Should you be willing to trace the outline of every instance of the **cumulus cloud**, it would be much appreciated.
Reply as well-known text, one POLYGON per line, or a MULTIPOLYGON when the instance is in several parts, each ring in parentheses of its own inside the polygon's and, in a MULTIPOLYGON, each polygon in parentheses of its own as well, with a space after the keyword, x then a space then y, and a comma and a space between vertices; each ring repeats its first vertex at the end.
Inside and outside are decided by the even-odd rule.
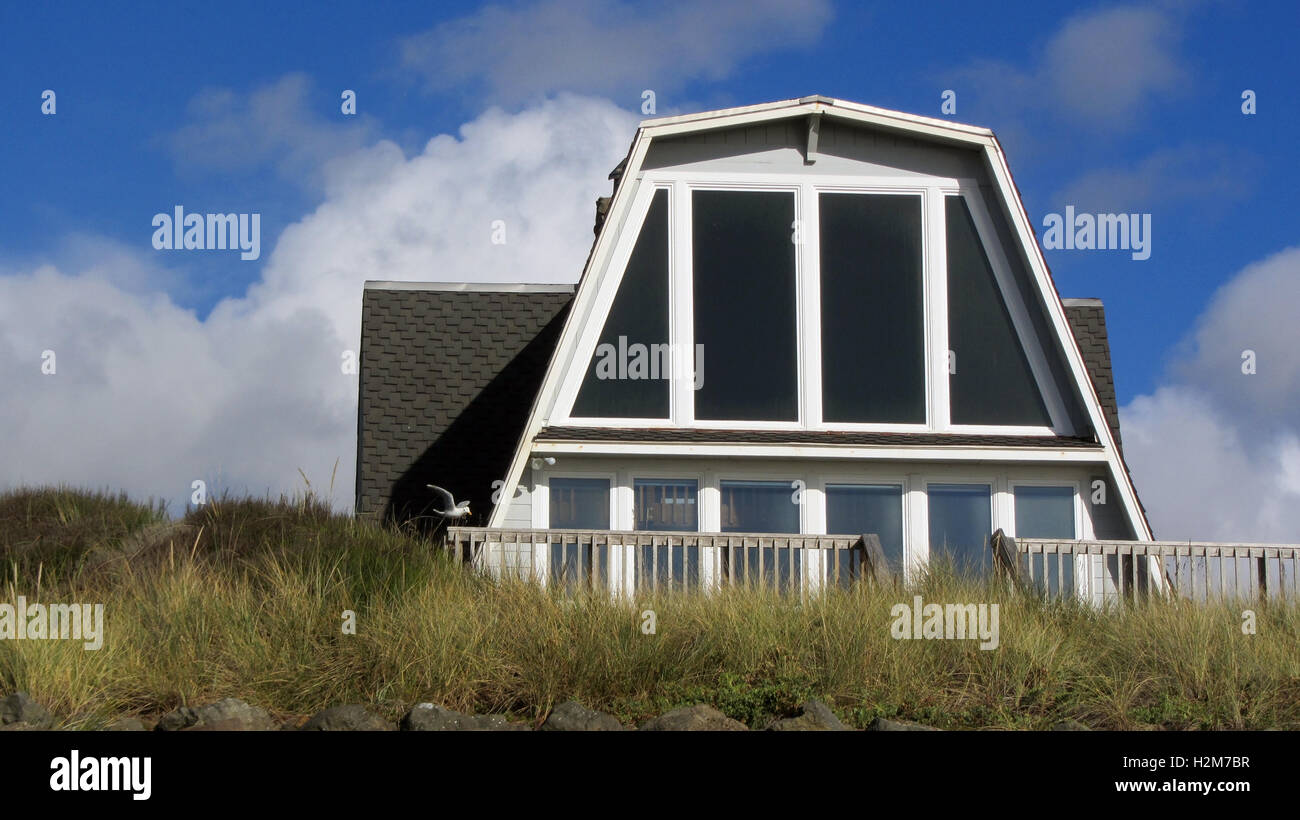
POLYGON ((1102 129, 1119 128, 1131 122, 1138 111, 1158 95, 1177 92, 1190 74, 1179 52, 1180 23, 1174 12, 1154 7, 1122 6, 1086 12, 1070 17, 1046 42, 1037 56, 1027 67, 996 60, 978 60, 951 73, 958 86, 970 87, 984 111, 1012 123, 1028 108, 1056 112, 1064 121, 1102 129))
MULTIPOLYGON (((331 121, 320 114, 311 100, 312 82, 304 73, 290 73, 245 95, 223 88, 209 88, 194 97, 187 107, 188 123, 161 139, 180 172, 187 175, 210 170, 222 172, 248 171, 267 166, 275 168, 283 179, 300 184, 316 185, 329 160, 352 153, 372 141, 378 129, 375 120, 363 113, 331 121)), ((334 100, 332 110, 337 111, 342 100, 334 100)))
POLYGON ((1097 213, 1133 212, 1148 209, 1157 204, 1192 199, 1205 203, 1215 202, 1221 208, 1241 199, 1249 192, 1249 180, 1255 177, 1255 161, 1240 151, 1217 146, 1185 145, 1157 150, 1131 167, 1110 167, 1088 171, 1052 196, 1052 202, 1073 205, 1081 211, 1097 213))
POLYGON ((729 76, 743 60, 771 49, 806 46, 816 41, 833 14, 828 0, 792 4, 781 0, 723 0, 714 3, 668 2, 641 7, 612 0, 546 0, 508 8, 496 4, 405 39, 400 50, 404 66, 421 74, 432 91, 471 88, 502 104, 512 104, 555 91, 571 91, 637 99, 644 88, 663 93, 694 77, 715 80, 729 76))
POLYGON ((202 322, 160 290, 142 285, 158 278, 151 259, 124 252, 102 261, 18 270, 0 277, 0 413, 6 424, 0 486, 57 482, 115 488, 183 503, 193 480, 204 479, 210 487, 257 493, 301 490, 300 468, 318 489, 325 489, 337 464, 334 503, 350 507, 355 458, 356 380, 341 369, 343 352, 358 346, 362 284, 365 280, 573 282, 591 244, 595 197, 609 192, 608 171, 625 154, 635 128, 634 117, 605 101, 568 96, 549 100, 514 115, 491 109, 451 135, 436 136, 414 157, 385 141, 334 159, 323 178, 327 197, 318 208, 282 232, 263 269, 263 277, 242 296, 221 301, 202 322), (492 221, 505 221, 507 244, 491 244, 492 221), (42 354, 55 353, 56 374, 41 374, 42 354))
POLYGON ((1300 297, 1300 248, 1290 248, 1244 268, 1217 292, 1176 355, 1166 383, 1149 396, 1140 396, 1121 410, 1126 454, 1158 538, 1295 542, 1300 539, 1300 342, 1293 314, 1300 297), (1243 373, 1243 352, 1254 352, 1255 374, 1243 373))

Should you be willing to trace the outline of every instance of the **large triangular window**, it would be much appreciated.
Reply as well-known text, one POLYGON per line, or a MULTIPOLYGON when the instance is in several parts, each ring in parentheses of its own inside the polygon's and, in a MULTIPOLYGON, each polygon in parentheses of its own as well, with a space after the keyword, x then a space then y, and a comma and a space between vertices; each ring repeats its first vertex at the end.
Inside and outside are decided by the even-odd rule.
POLYGON ((950 416, 953 425, 1051 426, 1051 422, 1036 381, 965 200, 960 196, 947 196, 946 201, 946 228, 948 275, 949 372, 950 416))
POLYGON ((669 415, 672 360, 669 354, 669 279, 668 191, 661 188, 655 192, 571 412, 571 417, 667 419, 669 415))

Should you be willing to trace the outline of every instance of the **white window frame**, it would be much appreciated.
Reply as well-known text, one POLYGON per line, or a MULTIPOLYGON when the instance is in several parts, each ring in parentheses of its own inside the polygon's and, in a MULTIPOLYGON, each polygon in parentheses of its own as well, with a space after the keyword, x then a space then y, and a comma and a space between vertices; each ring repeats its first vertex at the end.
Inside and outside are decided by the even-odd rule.
POLYGON ((662 189, 668 191, 668 303, 669 343, 676 341, 675 320, 677 277, 675 272, 677 237, 675 185, 667 184, 641 186, 632 204, 627 226, 619 238, 606 270, 607 278, 617 271, 616 278, 597 292, 587 319, 590 330, 580 335, 560 388, 555 406, 557 423, 587 427, 666 428, 680 425, 681 421, 675 412, 675 395, 680 389, 676 378, 669 378, 669 415, 665 417, 587 417, 570 415, 580 391, 615 299, 656 193, 662 189))
MULTIPOLYGON (((808 176, 796 174, 733 174, 668 170, 644 172, 626 224, 605 271, 619 271, 599 294, 586 321, 597 331, 581 334, 555 402, 552 424, 572 426, 890 432, 946 432, 971 434, 1049 436, 1072 431, 1067 408, 1012 272, 975 179, 922 176, 808 176), (656 191, 669 190, 669 339, 673 350, 694 351, 692 197, 696 190, 721 190, 783 192, 793 194, 795 218, 802 224, 803 242, 796 251, 797 415, 796 421, 704 420, 695 418, 693 385, 689 373, 669 378, 669 418, 609 418, 569 416, 656 191), (920 196, 922 209, 922 262, 926 421, 922 423, 827 422, 822 418, 819 199, 821 193, 920 196), (956 195, 964 199, 1050 419, 1051 425, 964 425, 951 423, 949 392, 946 197, 956 195)), ((708 379, 707 351, 703 369, 708 379)))

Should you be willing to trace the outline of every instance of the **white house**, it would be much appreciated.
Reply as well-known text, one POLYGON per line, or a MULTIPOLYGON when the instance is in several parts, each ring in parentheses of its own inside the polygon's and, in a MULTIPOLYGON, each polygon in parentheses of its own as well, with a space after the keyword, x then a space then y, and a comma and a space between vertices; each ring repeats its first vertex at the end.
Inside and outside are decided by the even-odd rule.
MULTIPOLYGON (((905 571, 941 554, 977 567, 987 560, 987 538, 996 529, 1023 537, 1151 541, 1151 531, 1123 460, 1102 307, 1098 301, 1060 299, 998 142, 987 129, 814 96, 643 122, 615 172, 613 197, 598 203, 597 238, 577 286, 368 283, 365 293, 359 419, 357 511, 399 518, 420 513, 430 482, 471 500, 478 523, 494 529, 562 529, 722 533, 876 533, 891 564, 905 571)), ((617 588, 630 553, 603 558, 577 556, 562 537, 488 560, 554 580, 574 567, 617 588)), ((669 571, 706 581, 729 571, 725 555, 685 548, 669 557, 669 571)), ((776 572, 791 578, 825 574, 812 558, 781 560, 772 552, 776 572)), ((1105 586, 1107 569, 1099 560, 1080 581, 1105 586)))

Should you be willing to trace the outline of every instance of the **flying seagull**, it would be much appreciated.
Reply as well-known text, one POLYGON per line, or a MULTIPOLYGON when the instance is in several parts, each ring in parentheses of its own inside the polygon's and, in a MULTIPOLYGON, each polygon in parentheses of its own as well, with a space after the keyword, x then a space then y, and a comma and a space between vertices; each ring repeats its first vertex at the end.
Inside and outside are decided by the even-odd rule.
POLYGON ((441 502, 441 508, 433 511, 444 518, 458 519, 470 514, 470 501, 464 501, 457 503, 451 493, 445 489, 432 484, 426 485, 441 502))

